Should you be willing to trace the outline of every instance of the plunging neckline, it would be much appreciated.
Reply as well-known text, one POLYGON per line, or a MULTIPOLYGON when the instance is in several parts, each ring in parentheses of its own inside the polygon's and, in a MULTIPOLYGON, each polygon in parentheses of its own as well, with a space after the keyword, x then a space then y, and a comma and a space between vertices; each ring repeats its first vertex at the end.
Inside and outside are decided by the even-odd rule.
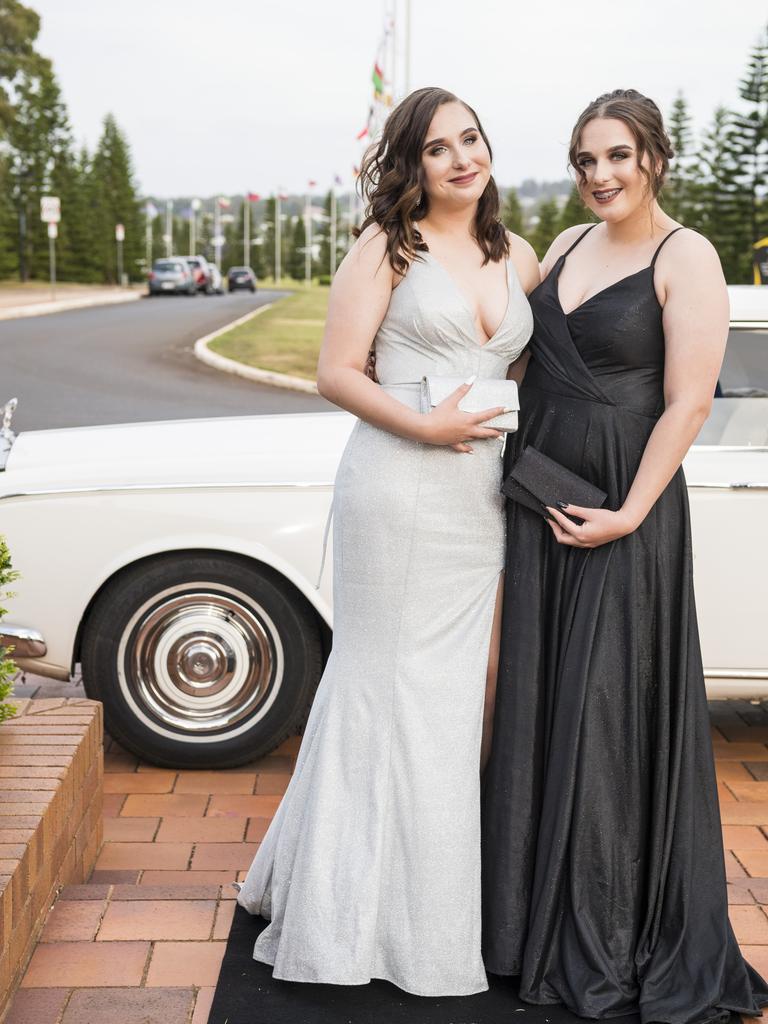
POLYGON ((472 326, 472 339, 479 348, 484 348, 491 344, 499 334, 508 317, 512 299, 512 290, 510 276, 510 257, 505 258, 507 293, 507 303, 501 320, 497 328, 489 338, 483 342, 479 341, 477 335, 474 308, 464 292, 458 285, 453 276, 428 249, 423 251, 422 255, 429 256, 432 261, 451 283, 462 301, 471 318, 472 326))
MULTIPOLYGON (((559 279, 567 254, 563 254, 558 259, 557 272, 553 271, 554 281, 554 290, 558 305, 563 315, 567 318, 580 310, 597 298, 618 286, 642 274, 654 270, 652 265, 644 267, 637 271, 627 275, 610 284, 589 296, 570 310, 566 312, 561 301, 559 291, 559 279)), ((654 289, 653 289, 657 304, 661 307, 654 289)))

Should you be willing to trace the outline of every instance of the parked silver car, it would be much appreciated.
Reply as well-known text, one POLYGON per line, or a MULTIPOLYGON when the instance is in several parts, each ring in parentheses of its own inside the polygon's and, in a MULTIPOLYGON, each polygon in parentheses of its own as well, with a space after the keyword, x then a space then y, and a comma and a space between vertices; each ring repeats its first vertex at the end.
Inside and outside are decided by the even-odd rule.
POLYGON ((197 295, 197 286, 193 270, 184 258, 178 257, 156 259, 149 274, 148 285, 148 295, 152 296, 167 293, 197 295))

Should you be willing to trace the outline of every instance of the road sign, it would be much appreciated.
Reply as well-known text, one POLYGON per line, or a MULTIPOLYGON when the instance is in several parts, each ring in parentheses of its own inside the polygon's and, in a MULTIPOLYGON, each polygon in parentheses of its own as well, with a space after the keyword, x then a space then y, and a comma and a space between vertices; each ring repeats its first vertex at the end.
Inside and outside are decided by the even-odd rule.
POLYGON ((61 218, 60 205, 60 198, 56 196, 42 196, 40 200, 40 210, 41 220, 50 223, 55 223, 59 222, 61 218))
POLYGON ((123 224, 116 224, 115 229, 115 236, 116 240, 122 242, 125 237, 125 229, 123 224))
POLYGON ((48 222, 48 226, 47 231, 49 239, 56 239, 58 234, 58 229, 56 223, 51 221, 52 222, 48 222))

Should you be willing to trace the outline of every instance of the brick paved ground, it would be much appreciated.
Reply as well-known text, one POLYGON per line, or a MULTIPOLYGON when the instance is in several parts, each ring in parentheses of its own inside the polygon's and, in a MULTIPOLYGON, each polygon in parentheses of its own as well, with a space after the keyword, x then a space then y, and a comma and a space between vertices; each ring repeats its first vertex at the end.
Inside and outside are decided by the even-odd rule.
POLYGON ((293 738, 268 757, 232 771, 168 771, 140 762, 108 738, 105 743, 105 800, 104 843, 88 885, 65 887, 49 914, 43 932, 12 1005, 6 1024, 90 1024, 118 1021, 122 1024, 206 1024, 235 903, 231 882, 243 878, 290 777, 300 740, 293 738))
MULTIPOLYGON (((89 1024, 118 1021, 122 1024, 206 1024, 234 905, 234 891, 228 883, 242 879, 290 777, 299 743, 295 737, 269 757, 232 771, 167 771, 140 762, 107 739, 105 759, 105 842, 88 885, 65 887, 50 914, 5 1024, 89 1024)), ((768 710, 742 702, 716 702, 711 705, 712 734, 716 755, 733 927, 745 953, 756 969, 768 975, 768 710)))

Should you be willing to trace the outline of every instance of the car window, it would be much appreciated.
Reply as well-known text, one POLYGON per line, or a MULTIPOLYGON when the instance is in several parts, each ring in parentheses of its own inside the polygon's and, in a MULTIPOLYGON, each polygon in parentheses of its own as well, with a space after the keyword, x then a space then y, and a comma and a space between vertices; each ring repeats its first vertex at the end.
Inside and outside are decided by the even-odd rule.
POLYGON ((733 398, 760 397, 768 398, 768 329, 746 328, 731 328, 720 377, 720 386, 723 397, 733 398))
POLYGON ((177 261, 161 260, 163 261, 156 261, 153 267, 154 270, 167 272, 170 271, 179 271, 183 270, 183 265, 177 261))
POLYGON ((757 327, 731 328, 719 381, 719 392, 713 403, 711 412, 696 440, 695 445, 751 447, 768 445, 768 330, 757 327))

